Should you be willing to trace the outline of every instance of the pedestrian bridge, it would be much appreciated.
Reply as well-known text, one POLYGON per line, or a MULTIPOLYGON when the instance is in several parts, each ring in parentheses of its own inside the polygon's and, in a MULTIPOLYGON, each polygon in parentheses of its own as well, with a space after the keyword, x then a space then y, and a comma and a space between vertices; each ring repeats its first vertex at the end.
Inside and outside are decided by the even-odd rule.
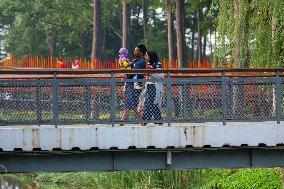
MULTIPOLYGON (((89 171, 142 170, 171 169, 223 168, 272 167, 284 165, 283 82, 283 69, 277 69, 228 69, 214 69, 212 70, 163 70, 157 71, 165 74, 165 79, 156 80, 150 79, 139 80, 143 83, 150 82, 158 82, 163 83, 163 94, 162 103, 160 108, 162 119, 145 121, 136 116, 136 109, 130 113, 128 120, 121 120, 121 113, 124 109, 123 101, 127 94, 124 93, 124 84, 133 80, 122 79, 121 73, 131 72, 127 70, 74 71, 66 70, 1 70, 0 77, 0 172, 44 172, 89 171), (143 122, 148 122, 147 126, 139 126, 143 122), (162 127, 153 123, 163 123, 162 127)), ((145 70, 134 70, 138 73, 145 73, 145 70)), ((146 70, 148 75, 153 71, 146 70)))

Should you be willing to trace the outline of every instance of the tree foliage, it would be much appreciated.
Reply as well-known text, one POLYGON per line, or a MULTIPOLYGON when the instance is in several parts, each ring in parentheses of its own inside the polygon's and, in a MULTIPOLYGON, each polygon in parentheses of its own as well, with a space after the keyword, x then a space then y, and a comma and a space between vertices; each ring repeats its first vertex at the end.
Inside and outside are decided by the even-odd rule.
POLYGON ((217 49, 216 58, 221 62, 225 63, 228 56, 232 57, 234 67, 283 67, 284 55, 284 14, 283 10, 284 6, 284 1, 280 0, 229 0, 225 1, 219 0, 214 0, 214 8, 219 10, 218 21, 218 29, 219 45, 217 49))
MULTIPOLYGON (((0 0, 0 29, 4 28, 5 32, 0 32, 2 44, 4 44, 7 51, 17 56, 26 56, 37 55, 62 57, 91 57, 93 33, 93 0, 84 0, 80 1, 70 0, 56 0, 52 1, 44 0, 16 0, 12 1, 8 0, 0 0)), ((122 0, 112 0, 110 1, 101 1, 101 42, 99 46, 102 59, 113 59, 117 57, 117 52, 122 44, 122 0)), ((150 2, 147 10, 148 20, 146 34, 148 42, 148 49, 156 50, 161 58, 168 56, 167 33, 167 0, 154 0, 150 2)), ((194 15, 200 7, 204 12, 201 22, 201 34, 204 40, 209 30, 214 30, 214 19, 209 18, 207 15, 212 0, 204 0, 200 1, 190 0, 186 0, 184 5, 185 15, 185 29, 186 53, 192 55, 189 57, 194 58, 196 50, 197 28, 194 15)), ((137 43, 144 43, 144 41, 142 1, 127 0, 128 6, 129 23, 128 27, 129 39, 129 49, 131 53, 137 43)), ((176 28, 174 24, 173 31, 174 46, 172 50, 176 51, 176 28)), ((173 16, 173 24, 176 18, 173 16)))
POLYGON ((92 37, 91 34, 92 29, 91 24, 91 6, 83 5, 77 1, 72 1, 62 0, 58 1, 32 0, 25 1, 17 0, 13 1, 3 0, 0 6, 5 16, 9 16, 14 18, 14 22, 9 23, 9 29, 5 38, 5 44, 7 45, 7 49, 16 55, 22 56, 23 55, 42 55, 47 56, 54 53, 57 56, 73 54, 80 54, 81 48, 88 49, 90 44, 85 43, 92 37))

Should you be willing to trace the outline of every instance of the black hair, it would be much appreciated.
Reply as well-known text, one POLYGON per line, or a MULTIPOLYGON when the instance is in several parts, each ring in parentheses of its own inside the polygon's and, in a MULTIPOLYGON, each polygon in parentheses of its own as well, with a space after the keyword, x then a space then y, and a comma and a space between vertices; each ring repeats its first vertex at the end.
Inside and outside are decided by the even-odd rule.
POLYGON ((142 52, 143 56, 146 54, 147 50, 146 46, 143 44, 139 44, 135 47, 139 48, 140 52, 142 52))
POLYGON ((147 51, 147 53, 150 59, 149 62, 152 66, 155 62, 156 63, 159 62, 159 58, 156 52, 154 51, 147 51))

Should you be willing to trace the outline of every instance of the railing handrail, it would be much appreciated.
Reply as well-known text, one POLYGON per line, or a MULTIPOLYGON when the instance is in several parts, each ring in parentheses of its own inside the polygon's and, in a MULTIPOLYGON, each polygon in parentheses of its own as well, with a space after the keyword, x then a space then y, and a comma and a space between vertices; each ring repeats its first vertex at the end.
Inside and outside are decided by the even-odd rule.
POLYGON ((284 68, 259 68, 255 69, 249 68, 227 69, 223 68, 201 69, 174 69, 152 70, 143 69, 127 70, 112 70, 108 69, 102 70, 96 70, 82 69, 78 70, 66 69, 30 69, 14 68, 12 67, 4 69, 0 67, 0 79, 52 79, 55 75, 59 78, 67 79, 82 78, 110 78, 111 73, 115 74, 115 78, 121 78, 121 75, 117 74, 148 73, 164 73, 173 78, 190 78, 199 77, 208 78, 212 77, 219 78, 223 76, 228 77, 237 77, 241 78, 248 77, 276 77, 277 73, 279 77, 284 77, 284 68))
POLYGON ((130 73, 128 74, 135 73, 184 73, 182 74, 191 73, 224 73, 222 72, 229 73, 237 73, 235 72, 241 73, 245 72, 246 73, 252 72, 265 73, 269 72, 269 73, 284 72, 284 69, 280 68, 279 69, 265 68, 261 68, 253 69, 249 68, 227 69, 222 68, 202 69, 166 69, 158 70, 138 69, 120 70, 114 69, 116 70, 105 69, 99 70, 79 69, 81 70, 63 69, 25 69, 19 68, 21 69, 13 68, 9 68, 7 69, 0 69, 0 74, 34 74, 38 75, 45 74, 80 74, 78 75, 85 74, 99 74, 120 73, 130 73))
POLYGON ((275 72, 279 71, 280 72, 284 72, 284 68, 235 68, 229 69, 231 68, 225 68, 195 69, 184 68, 178 69, 163 69, 159 70, 139 69, 127 69, 123 70, 113 69, 102 69, 98 70, 82 69, 76 70, 63 68, 65 69, 41 69, 27 68, 29 69, 23 68, 16 68, 10 67, 5 69, 4 67, 0 67, 0 74, 38 74, 36 75, 43 74, 55 74, 53 73, 62 74, 93 74, 116 73, 143 73, 147 72, 154 73, 154 72, 161 73, 169 73, 167 72, 174 73, 220 73, 224 72, 228 73, 239 72, 275 72))

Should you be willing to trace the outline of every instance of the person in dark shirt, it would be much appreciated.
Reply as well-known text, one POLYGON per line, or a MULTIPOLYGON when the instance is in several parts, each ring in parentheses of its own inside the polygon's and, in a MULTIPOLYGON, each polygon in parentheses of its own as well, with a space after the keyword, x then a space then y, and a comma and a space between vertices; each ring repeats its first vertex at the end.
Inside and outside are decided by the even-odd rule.
MULTIPOLYGON (((138 105, 139 101, 139 98, 141 93, 141 89, 134 85, 134 82, 128 82, 125 84, 124 101, 124 109, 122 113, 122 120, 127 120, 129 116, 129 111, 132 110, 135 112, 137 120, 140 116, 139 112, 137 110, 138 105)), ((134 54, 135 58, 132 62, 132 69, 146 69, 146 62, 144 58, 144 54, 145 55, 147 50, 145 46, 146 45, 140 44, 135 47, 134 54)), ((127 74, 126 78, 129 79, 134 79, 134 80, 138 79, 142 79, 144 78, 144 74, 127 74)), ((141 82, 137 82, 140 84, 141 86, 141 82)), ((123 126, 123 123, 119 125, 123 126)))
MULTIPOLYGON (((160 108, 162 103, 163 95, 163 82, 154 81, 147 81, 145 85, 145 97, 143 105, 143 113, 142 120, 146 120, 148 121, 152 119, 153 116, 156 123, 155 124, 163 125, 159 122, 162 120, 160 108)), ((159 60, 157 53, 154 51, 147 51, 145 58, 148 63, 148 65, 147 69, 162 69, 163 67, 159 60)), ((156 79, 160 80, 164 79, 164 74, 162 73, 153 73, 147 75, 147 79, 156 79)), ((140 125, 144 126, 148 123, 143 123, 140 125)))

